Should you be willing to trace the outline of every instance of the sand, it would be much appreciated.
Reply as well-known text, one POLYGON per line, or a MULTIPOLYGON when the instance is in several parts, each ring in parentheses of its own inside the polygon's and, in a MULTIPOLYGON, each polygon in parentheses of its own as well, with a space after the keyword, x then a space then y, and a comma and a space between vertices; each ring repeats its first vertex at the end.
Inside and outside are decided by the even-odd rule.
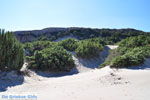
POLYGON ((34 77, 25 77, 25 81, 23 84, 12 87, 9 87, 7 91, 0 93, 0 94, 4 94, 13 93, 20 94, 20 93, 24 94, 28 93, 37 95, 37 100, 149 100, 150 94, 149 89, 150 91, 150 78, 147 76, 150 76, 150 70, 147 69, 143 70, 123 69, 118 70, 112 69, 107 66, 107 67, 100 69, 91 70, 87 72, 68 76, 60 77, 52 77, 48 78, 39 76, 35 74, 34 77))

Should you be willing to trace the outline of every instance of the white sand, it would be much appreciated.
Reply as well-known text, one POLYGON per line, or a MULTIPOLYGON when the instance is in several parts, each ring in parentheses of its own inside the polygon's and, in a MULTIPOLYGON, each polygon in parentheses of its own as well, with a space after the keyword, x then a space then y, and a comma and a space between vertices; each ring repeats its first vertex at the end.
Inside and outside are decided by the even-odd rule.
POLYGON ((70 39, 75 39, 79 40, 77 38, 71 35, 67 35, 67 36, 62 37, 55 40, 54 41, 54 42, 58 42, 64 40, 72 38, 70 39))
POLYGON ((31 77, 26 77, 25 79, 26 81, 21 85, 9 88, 8 89, 5 93, 11 93, 9 92, 18 93, 25 93, 27 92, 33 94, 31 93, 36 93, 38 97, 38 99, 36 100, 149 100, 150 96, 150 77, 149 79, 150 74, 150 70, 133 70, 125 69, 115 70, 108 68, 110 67, 104 67, 106 68, 92 70, 87 72, 73 75, 55 78, 46 78, 36 75, 36 74, 31 77))
POLYGON ((110 49, 114 49, 118 48, 118 45, 107 45, 110 49))

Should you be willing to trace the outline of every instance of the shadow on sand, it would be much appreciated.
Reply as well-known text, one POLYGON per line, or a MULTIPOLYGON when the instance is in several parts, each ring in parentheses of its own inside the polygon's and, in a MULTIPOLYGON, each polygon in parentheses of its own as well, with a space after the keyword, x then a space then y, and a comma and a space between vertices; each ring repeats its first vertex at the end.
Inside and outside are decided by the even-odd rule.
POLYGON ((143 64, 136 66, 132 66, 124 68, 113 68, 116 69, 124 69, 137 70, 150 70, 150 58, 149 58, 145 60, 143 64))
POLYGON ((23 84, 24 80, 24 76, 17 72, 13 71, 9 72, 0 72, 0 92, 2 92, 6 91, 8 87, 13 87, 14 86, 23 84))
POLYGON ((36 74, 40 76, 49 78, 50 77, 56 77, 54 78, 59 77, 60 77, 72 75, 77 74, 79 73, 77 69, 75 68, 74 68, 69 72, 63 72, 55 73, 47 72, 39 71, 35 71, 36 74))
POLYGON ((145 60, 144 64, 137 66, 128 67, 128 69, 137 70, 142 70, 147 69, 145 70, 150 70, 150 58, 149 58, 145 60))
POLYGON ((86 59, 78 58, 76 57, 78 61, 77 64, 81 65, 88 68, 94 69, 99 67, 100 65, 100 64, 104 63, 105 60, 109 54, 109 52, 110 48, 107 46, 105 46, 103 51, 99 54, 99 57, 97 57, 90 59, 86 59))

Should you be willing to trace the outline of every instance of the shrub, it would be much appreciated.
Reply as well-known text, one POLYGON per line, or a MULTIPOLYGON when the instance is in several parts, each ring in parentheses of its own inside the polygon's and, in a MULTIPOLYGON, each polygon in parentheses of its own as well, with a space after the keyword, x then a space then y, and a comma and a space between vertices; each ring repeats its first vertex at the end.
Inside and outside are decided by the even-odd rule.
POLYGON ((78 57, 85 58, 90 58, 94 57, 99 56, 100 51, 104 50, 103 49, 102 45, 98 44, 100 43, 92 42, 85 40, 86 41, 82 41, 78 43, 78 47, 75 51, 78 57))
POLYGON ((144 46, 150 44, 150 36, 144 35, 146 36, 142 35, 139 35, 141 36, 130 37, 121 41, 119 44, 119 46, 118 51, 123 54, 127 53, 126 52, 126 51, 130 51, 132 49, 140 46, 144 46))
POLYGON ((66 50, 71 51, 75 51, 75 49, 76 49, 78 45, 77 44, 78 41, 75 39, 70 39, 72 38, 64 40, 63 40, 58 43, 58 45, 64 47, 66 50))
POLYGON ((103 45, 104 47, 107 43, 106 44, 107 41, 102 38, 98 37, 100 38, 92 38, 84 40, 85 41, 93 42, 103 45))
POLYGON ((9 32, 5 33, 6 32, 1 32, 0 30, 0 70, 7 70, 5 71, 12 70, 20 70, 20 69, 22 66, 24 62, 24 53, 22 45, 19 43, 13 34, 14 33, 9 32))
POLYGON ((144 46, 146 47, 139 47, 135 48, 131 51, 129 53, 129 51, 125 54, 121 56, 117 57, 116 58, 112 60, 111 67, 118 67, 116 68, 121 67, 126 67, 139 65, 143 63, 144 63, 145 59, 145 58, 150 57, 150 47, 148 46, 144 46))
POLYGON ((37 51, 35 52, 34 61, 31 62, 31 67, 29 68, 35 68, 39 70, 48 71, 53 71, 51 72, 58 71, 69 71, 73 68, 75 67, 74 61, 73 60, 71 54, 70 54, 63 48, 59 46, 53 46, 55 47, 47 48, 46 48, 40 51, 37 51))
POLYGON ((141 36, 132 37, 122 40, 119 44, 119 48, 116 49, 115 52, 118 52, 119 55, 114 55, 110 54, 108 57, 108 59, 111 55, 112 56, 110 60, 107 61, 107 60, 101 65, 103 66, 110 65, 112 67, 118 67, 116 68, 123 67, 128 67, 142 64, 143 62, 144 64, 145 59, 149 57, 150 57, 150 36, 145 36, 141 35, 141 36))
POLYGON ((34 42, 25 43, 24 45, 24 49, 26 50, 26 55, 29 56, 33 56, 35 51, 39 51, 44 49, 45 48, 51 47, 55 45, 56 45, 56 43, 48 41, 36 41, 34 42))

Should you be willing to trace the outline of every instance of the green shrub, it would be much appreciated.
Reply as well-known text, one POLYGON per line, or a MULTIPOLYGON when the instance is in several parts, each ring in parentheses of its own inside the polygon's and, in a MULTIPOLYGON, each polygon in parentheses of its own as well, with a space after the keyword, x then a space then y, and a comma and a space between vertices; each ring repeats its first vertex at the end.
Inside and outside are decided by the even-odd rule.
POLYGON ((148 46, 144 46, 146 47, 139 47, 135 48, 131 51, 129 51, 125 54, 121 56, 117 57, 116 58, 112 60, 111 65, 111 67, 119 68, 120 67, 126 67, 139 65, 143 63, 144 63, 145 59, 148 57, 150 57, 150 47, 148 46))
MULTIPOLYGON (((73 60, 71 54, 70 54, 63 48, 59 46, 53 46, 55 47, 47 48, 46 48, 40 51, 36 51, 34 57, 35 57, 34 59, 35 60, 30 63, 31 65, 30 69, 31 68, 35 68, 39 70, 48 71, 52 71, 52 72, 56 71, 60 72, 58 71, 69 71, 73 68, 75 67, 74 61, 73 60)), ((30 58, 32 59, 34 58, 30 58)))
POLYGON ((85 58, 90 58, 99 56, 101 50, 102 51, 103 50, 103 46, 98 43, 85 40, 86 41, 82 41, 78 43, 78 47, 75 51, 78 57, 85 58))
POLYGON ((9 32, 5 33, 6 32, 1 32, 0 30, 0 70, 7 70, 5 71, 12 70, 20 70, 20 69, 22 66, 24 62, 24 53, 22 45, 19 43, 13 34, 14 33, 9 32))
POLYGON ((146 58, 150 57, 150 36, 144 35, 146 36, 141 35, 141 36, 132 37, 122 40, 119 44, 119 48, 118 48, 114 51, 117 52, 119 55, 114 54, 114 56, 111 52, 107 59, 109 58, 109 60, 106 60, 101 66, 111 65, 109 66, 113 67, 117 67, 115 68, 123 67, 127 67, 134 66, 138 65, 143 64, 146 58))
POLYGON ((26 43, 24 45, 24 49, 26 50, 27 54, 25 55, 29 56, 33 56, 35 51, 39 51, 44 49, 45 48, 51 47, 55 45, 56 45, 56 43, 48 41, 34 41, 36 42, 32 42, 26 43))
POLYGON ((130 37, 121 41, 119 44, 119 46, 118 51, 123 54, 124 54, 128 51, 129 51, 134 48, 147 45, 150 44, 150 36, 144 35, 139 35, 141 36, 130 37))
POLYGON ((71 51, 76 51, 74 50, 78 47, 77 42, 79 42, 75 39, 65 39, 67 40, 63 40, 58 43, 58 45, 64 47, 66 50, 71 51))
POLYGON ((100 44, 104 46, 107 44, 105 40, 103 38, 97 37, 99 38, 92 38, 84 40, 85 41, 94 42, 100 44))

